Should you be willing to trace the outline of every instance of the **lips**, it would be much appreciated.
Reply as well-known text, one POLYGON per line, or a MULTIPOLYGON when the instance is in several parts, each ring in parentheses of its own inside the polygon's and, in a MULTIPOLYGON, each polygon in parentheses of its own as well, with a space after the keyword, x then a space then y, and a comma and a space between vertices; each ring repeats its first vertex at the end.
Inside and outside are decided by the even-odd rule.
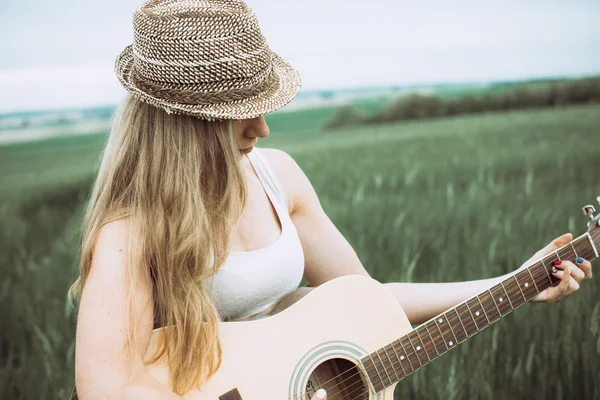
POLYGON ((244 153, 242 154, 247 154, 252 151, 252 150, 254 146, 251 147, 246 149, 240 149, 240 152, 244 153))

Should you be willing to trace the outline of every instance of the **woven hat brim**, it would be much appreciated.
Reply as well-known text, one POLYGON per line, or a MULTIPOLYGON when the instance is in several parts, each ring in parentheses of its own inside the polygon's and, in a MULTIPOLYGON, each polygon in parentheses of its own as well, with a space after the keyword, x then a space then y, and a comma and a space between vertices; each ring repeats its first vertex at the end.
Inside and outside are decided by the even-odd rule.
POLYGON ((270 51, 274 72, 277 76, 276 84, 259 94, 245 99, 222 103, 195 105, 185 104, 171 101, 156 97, 142 90, 135 85, 132 75, 134 58, 133 57, 132 45, 128 45, 117 58, 115 65, 115 72, 119 80, 125 89, 144 102, 163 109, 168 113, 192 115, 199 118, 212 119, 248 119, 272 112, 287 105, 298 93, 302 85, 301 77, 297 71, 286 61, 274 52, 270 51))

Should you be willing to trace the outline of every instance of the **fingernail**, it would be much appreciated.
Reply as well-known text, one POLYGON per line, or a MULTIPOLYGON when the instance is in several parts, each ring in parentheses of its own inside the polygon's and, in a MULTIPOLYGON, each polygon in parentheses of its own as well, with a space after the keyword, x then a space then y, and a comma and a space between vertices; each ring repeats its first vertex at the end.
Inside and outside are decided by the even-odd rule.
POLYGON ((553 266, 552 265, 551 271, 553 274, 558 272, 558 270, 553 266))
POLYGON ((577 257, 576 260, 576 262, 581 264, 582 263, 585 261, 580 257, 577 257))
POLYGON ((325 390, 321 388, 316 393, 316 397, 321 400, 325 398, 326 392, 325 390))
POLYGON ((555 265, 561 265, 562 261, 563 260, 554 260, 553 263, 555 265))

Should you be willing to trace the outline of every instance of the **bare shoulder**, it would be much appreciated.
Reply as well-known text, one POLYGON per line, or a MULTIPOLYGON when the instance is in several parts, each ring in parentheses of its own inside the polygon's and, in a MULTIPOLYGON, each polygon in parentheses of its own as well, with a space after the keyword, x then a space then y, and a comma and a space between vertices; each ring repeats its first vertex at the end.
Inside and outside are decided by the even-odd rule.
POLYGON ((298 167, 294 159, 286 152, 280 149, 270 148, 260 148, 261 153, 265 156, 274 167, 279 167, 284 169, 289 168, 298 167))
POLYGON ((122 265, 124 257, 128 248, 130 232, 129 231, 129 220, 124 218, 109 222, 101 227, 98 232, 94 246, 93 255, 94 262, 92 264, 93 268, 102 265, 102 268, 108 269, 107 273, 114 273, 121 274, 123 271, 122 265))
POLYGON ((128 241, 129 237, 129 218, 124 218, 112 221, 104 225, 99 229, 97 241, 96 245, 104 247, 119 247, 128 241))
POLYGON ((260 148, 261 152, 269 162, 274 169, 283 186, 288 198, 289 212, 291 214, 298 200, 296 193, 297 193, 296 183, 298 174, 302 172, 300 167, 293 158, 286 152, 282 150, 273 148, 260 148))
POLYGON ((268 160, 275 170, 286 192, 290 206, 290 214, 301 207, 307 202, 314 202, 316 197, 313 187, 306 175, 294 158, 283 150, 271 148, 261 148, 261 152, 268 160))

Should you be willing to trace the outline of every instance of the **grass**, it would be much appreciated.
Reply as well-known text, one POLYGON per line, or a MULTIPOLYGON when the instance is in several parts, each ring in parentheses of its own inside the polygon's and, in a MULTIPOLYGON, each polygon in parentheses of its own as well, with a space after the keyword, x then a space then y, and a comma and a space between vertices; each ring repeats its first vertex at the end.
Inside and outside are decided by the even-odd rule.
MULTIPOLYGON (((261 142, 261 147, 276 147, 289 151, 311 180, 327 213, 354 248, 373 278, 383 281, 455 281, 486 278, 514 270, 549 241, 567 231, 577 236, 586 230, 582 206, 593 202, 600 193, 600 169, 595 165, 600 144, 600 109, 597 105, 500 114, 488 114, 436 120, 352 128, 326 133, 310 130, 293 134, 279 134, 272 128, 272 135, 261 142)), ((77 226, 102 144, 102 137, 85 136, 0 148, 0 255, 2 328, 0 332, 0 399, 65 399, 72 389, 75 314, 66 304, 65 292, 76 277, 77 226)), ((395 398, 444 399, 508 399, 512 398, 581 399, 600 398, 600 284, 598 279, 585 283, 577 294, 557 304, 528 304, 400 383, 395 398)))

